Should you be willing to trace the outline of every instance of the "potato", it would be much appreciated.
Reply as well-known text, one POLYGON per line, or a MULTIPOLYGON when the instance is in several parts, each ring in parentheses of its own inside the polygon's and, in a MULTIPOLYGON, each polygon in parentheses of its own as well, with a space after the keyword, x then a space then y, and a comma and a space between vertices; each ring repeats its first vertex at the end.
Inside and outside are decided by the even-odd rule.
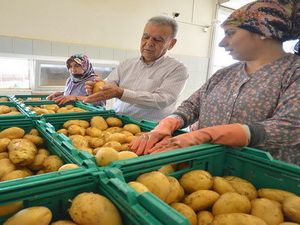
POLYGON ((137 192, 140 193, 146 192, 150 192, 148 188, 146 186, 139 182, 135 181, 132 181, 127 184, 137 192))
POLYGON ((107 123, 109 127, 122 127, 122 125, 123 125, 121 120, 117 118, 113 117, 108 117, 106 120, 107 123))
POLYGON ((246 196, 237 193, 231 192, 227 192, 219 197, 219 198, 214 204, 212 210, 212 212, 214 216, 222 214, 231 213, 249 213, 251 209, 251 204, 249 200, 246 196))
POLYGON ((277 225, 300 225, 298 223, 288 222, 284 222, 279 224, 277 225))
POLYGON ((86 134, 92 137, 96 137, 100 138, 103 137, 103 134, 101 130, 95 127, 90 127, 86 129, 86 134))
POLYGON ((92 148, 97 148, 103 146, 105 142, 104 141, 103 139, 94 137, 93 138, 89 138, 88 141, 89 146, 92 148))
POLYGON ((123 143, 125 144, 121 144, 120 152, 121 151, 130 151, 129 144, 130 143, 123 143))
POLYGON ((78 148, 78 150, 87 152, 92 155, 93 155, 93 149, 87 146, 80 146, 82 147, 78 148))
POLYGON ((48 152, 44 152, 46 151, 42 149, 40 150, 38 150, 38 152, 34 159, 34 160, 30 165, 29 163, 28 168, 34 171, 36 171, 40 170, 44 168, 44 165, 43 164, 46 158, 47 158, 49 154, 48 152))
POLYGON ((97 81, 93 86, 92 94, 93 93, 95 93, 100 91, 102 87, 106 84, 105 81, 101 80, 99 81, 97 81))
POLYGON ((209 172, 208 172, 204 170, 194 170, 184 174, 179 180, 179 181, 181 185, 187 193, 191 193, 196 191, 199 190, 207 190, 211 188, 213 184, 213 180, 212 177, 209 172))
POLYGON ((0 152, 0 160, 6 158, 8 158, 8 152, 0 152))
POLYGON ((30 141, 26 139, 14 139, 9 143, 8 147, 9 155, 9 159, 16 165, 23 166, 31 164, 33 162, 36 155, 38 151, 35 145, 30 141))
POLYGON ((88 147, 89 144, 87 139, 83 136, 79 135, 73 135, 68 137, 70 138, 72 143, 76 148, 80 149, 82 147, 88 147))
POLYGON ((108 126, 104 118, 100 116, 96 116, 92 117, 92 118, 90 122, 91 123, 91 127, 95 127, 103 131, 104 129, 105 131, 108 127, 108 126))
POLYGON ((33 128, 29 131, 29 133, 27 134, 38 136, 40 136, 39 131, 37 129, 33 128))
POLYGON ((81 225, 122 225, 121 217, 117 209, 110 200, 103 196, 98 194, 92 193, 82 193, 73 198, 71 206, 69 210, 69 214, 74 222, 81 225))
POLYGON ((77 224, 71 221, 67 220, 61 220, 51 223, 51 225, 77 225, 77 224))
POLYGON ((117 127, 110 127, 105 130, 105 131, 109 132, 113 134, 114 133, 119 133, 123 131, 123 128, 117 127))
POLYGON ((115 149, 108 147, 103 147, 99 148, 95 156, 97 165, 101 166, 105 166, 108 165, 114 161, 118 160, 118 153, 115 149))
POLYGON ((122 151, 118 153, 118 160, 124 160, 126 159, 138 157, 139 156, 135 153, 131 151, 122 151))
POLYGON ((108 141, 108 142, 112 141, 116 141, 120 143, 121 144, 125 143, 128 141, 126 140, 127 136, 126 135, 119 133, 113 133, 109 136, 108 141))
POLYGON ((135 124, 127 124, 122 128, 125 130, 133 134, 133 135, 137 135, 136 134, 141 132, 141 130, 139 126, 135 124))
POLYGON ((188 219, 191 225, 197 225, 197 216, 195 212, 194 212, 192 208, 191 209, 188 205, 181 203, 174 203, 172 204, 171 205, 172 209, 173 208, 184 216, 188 219))
POLYGON ((70 163, 68 164, 62 165, 58 170, 58 171, 62 171, 67 170, 79 168, 79 166, 75 164, 70 163))
POLYGON ((252 208, 251 209, 251 215, 253 215, 262 219, 269 225, 277 225, 280 223, 284 222, 283 214, 281 210, 281 206, 279 206, 273 201, 266 198, 261 198, 259 199, 255 199, 251 201, 252 208))
POLYGON ((85 134, 85 128, 82 127, 78 125, 73 124, 75 125, 70 125, 68 128, 68 134, 71 135, 79 135, 84 136, 85 134))
POLYGON ((57 130, 57 133, 60 133, 65 135, 68 136, 68 130, 64 128, 62 129, 57 130))
POLYGON ((41 105, 41 107, 46 109, 49 110, 56 112, 59 108, 60 107, 56 104, 49 104, 47 105, 41 105))
POLYGON ((216 191, 217 192, 221 195, 227 192, 236 192, 235 190, 229 182, 230 181, 228 181, 222 177, 215 176, 214 178, 213 176, 213 185, 212 190, 216 191))
POLYGON ((165 201, 168 205, 169 204, 176 202, 181 191, 179 182, 178 181, 176 178, 169 176, 166 177, 168 178, 170 185, 170 190, 165 201))
POLYGON ((197 212, 201 210, 205 210, 209 208, 216 202, 220 195, 216 192, 209 190, 199 190, 190 194, 184 199, 184 203, 190 206, 193 210, 197 212))
POLYGON ((51 212, 48 208, 40 206, 35 206, 37 207, 32 207, 24 209, 20 211, 13 216, 8 219, 3 225, 49 225, 51 221, 52 217, 52 213, 51 212))
POLYGON ((214 218, 214 217, 211 212, 207 211, 201 211, 197 213, 197 221, 198 221, 197 225, 210 225, 212 222, 214 218))
POLYGON ((170 190, 170 183, 167 177, 163 174, 157 171, 151 171, 153 172, 144 173, 137 177, 136 181, 137 181, 145 185, 150 191, 151 192, 162 200, 164 201, 166 200, 170 190))
POLYGON ((16 127, 13 127, 5 129, 0 132, 0 138, 4 138, 15 139, 22 138, 24 136, 25 132, 22 128, 16 127))
POLYGON ((17 202, 11 203, 4 205, 0 205, 0 217, 8 215, 16 212, 23 208, 23 202, 21 201, 17 202))
POLYGON ((10 100, 6 97, 0 97, 0 102, 6 102, 10 100))
POLYGON ((169 165, 165 165, 158 169, 158 171, 163 173, 164 174, 168 174, 174 172, 175 172, 175 171, 172 165, 170 163, 169 165))
POLYGON ((0 178, 1 178, 5 175, 11 172, 16 169, 15 165, 7 158, 3 158, 5 159, 0 159, 0 178))
POLYGON ((42 145, 44 142, 43 138, 35 135, 25 134, 23 138, 29 140, 33 143, 38 146, 42 145))
POLYGON ((7 151, 7 147, 11 140, 8 138, 1 138, 0 141, 0 152, 6 152, 7 151))
POLYGON ((1 181, 5 181, 17 179, 22 178, 33 175, 27 172, 29 171, 23 170, 15 170, 13 171, 12 171, 1 177, 1 181))
POLYGON ((125 130, 121 130, 123 131, 120 131, 120 133, 125 134, 127 136, 135 137, 134 136, 131 132, 125 130))
POLYGON ((295 196, 295 194, 290 192, 278 189, 266 188, 262 188, 258 190, 258 196, 262 198, 266 198, 272 200, 279 201, 277 202, 283 203, 285 199, 286 199, 291 196, 295 196))
POLYGON ((110 141, 106 143, 102 146, 105 147, 109 147, 113 148, 117 151, 121 151, 122 147, 122 145, 118 142, 114 141, 110 141))
POLYGON ((11 112, 11 110, 9 106, 4 105, 0 105, 0 114, 5 114, 11 112))
POLYGON ((43 164, 45 172, 52 172, 56 171, 63 165, 63 161, 56 155, 51 155, 49 156, 45 159, 43 164))
POLYGON ((238 177, 232 176, 225 176, 224 178, 229 181, 229 182, 236 191, 238 193, 247 196, 249 199, 250 200, 257 198, 257 192, 255 187, 248 181, 244 179, 238 177))
POLYGON ((88 121, 82 120, 70 120, 66 121, 63 125, 63 127, 67 129, 68 127, 72 125, 76 125, 80 126, 84 128, 88 128, 90 125, 88 121))
POLYGON ((215 217, 211 225, 269 225, 261 219, 252 215, 250 215, 242 213, 231 213, 227 214, 222 214, 215 217))
POLYGON ((291 196, 284 200, 283 205, 283 211, 285 216, 293 222, 300 223, 300 197, 296 196, 291 196))
POLYGON ((183 188, 180 184, 179 192, 177 197, 176 202, 178 202, 182 201, 185 195, 185 193, 183 188))

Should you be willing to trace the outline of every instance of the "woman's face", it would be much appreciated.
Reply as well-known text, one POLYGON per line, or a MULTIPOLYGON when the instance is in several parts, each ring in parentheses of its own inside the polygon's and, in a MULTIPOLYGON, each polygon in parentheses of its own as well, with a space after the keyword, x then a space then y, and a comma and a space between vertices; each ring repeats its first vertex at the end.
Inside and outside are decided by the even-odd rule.
POLYGON ((251 61, 256 59, 260 45, 264 42, 260 39, 260 35, 256 34, 240 28, 232 26, 224 26, 224 30, 225 36, 219 44, 219 47, 224 47, 226 51, 229 51, 229 54, 235 59, 241 61, 251 61))
POLYGON ((81 66, 82 65, 80 65, 73 61, 71 61, 69 65, 69 70, 70 74, 75 75, 83 75, 84 71, 81 66))

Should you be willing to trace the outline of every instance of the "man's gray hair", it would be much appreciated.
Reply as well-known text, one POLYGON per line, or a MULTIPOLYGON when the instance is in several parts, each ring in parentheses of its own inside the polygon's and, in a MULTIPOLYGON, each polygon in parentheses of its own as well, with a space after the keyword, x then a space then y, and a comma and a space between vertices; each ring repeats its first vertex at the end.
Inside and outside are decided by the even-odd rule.
POLYGON ((172 34, 172 38, 175 38, 177 34, 178 30, 178 25, 175 19, 171 18, 172 17, 162 16, 157 16, 150 18, 148 21, 148 23, 152 23, 161 25, 165 25, 171 27, 172 31, 173 31, 172 34))

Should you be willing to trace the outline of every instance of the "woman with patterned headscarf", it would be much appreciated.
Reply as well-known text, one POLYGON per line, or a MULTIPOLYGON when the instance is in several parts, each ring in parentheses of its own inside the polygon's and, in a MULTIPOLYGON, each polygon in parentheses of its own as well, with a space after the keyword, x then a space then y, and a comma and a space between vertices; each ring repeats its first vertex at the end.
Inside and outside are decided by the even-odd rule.
POLYGON ((69 71, 70 75, 66 82, 66 86, 64 92, 56 92, 48 96, 47 99, 55 101, 58 104, 64 104, 71 101, 83 100, 87 94, 85 88, 85 82, 90 80, 94 80, 98 77, 95 73, 91 63, 86 55, 78 54, 74 54, 66 61, 66 65, 69 71))
POLYGON ((300 34, 300 0, 259 0, 248 4, 232 13, 222 25, 226 35, 219 45, 229 52, 233 58, 240 61, 215 73, 208 82, 182 103, 172 115, 162 120, 154 130, 141 136, 133 141, 130 146, 138 155, 165 151, 205 143, 212 143, 223 144, 235 147, 249 146, 259 148, 270 152, 274 158, 300 165, 300 57, 294 54, 285 53, 282 46, 283 41, 299 38, 300 34), (197 121, 197 130, 171 138, 171 134, 177 129, 185 127, 197 121))

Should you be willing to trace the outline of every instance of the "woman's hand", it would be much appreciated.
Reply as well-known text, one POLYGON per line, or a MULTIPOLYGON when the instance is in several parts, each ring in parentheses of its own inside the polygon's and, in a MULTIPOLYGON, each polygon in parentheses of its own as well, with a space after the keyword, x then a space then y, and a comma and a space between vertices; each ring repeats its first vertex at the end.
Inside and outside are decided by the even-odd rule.
POLYGON ((46 97, 47 100, 53 100, 55 97, 62 96, 63 93, 61 92, 56 92, 54 93, 53 93, 46 97))
POLYGON ((78 100, 77 97, 78 96, 59 96, 52 99, 52 100, 56 102, 58 105, 62 105, 72 101, 74 101, 78 100))
POLYGON ((129 148, 133 151, 138 155, 142 155, 151 153, 150 150, 158 143, 163 140, 167 140, 171 138, 171 136, 170 135, 153 130, 153 131, 146 133, 143 134, 139 137, 135 139, 129 144, 129 148))

